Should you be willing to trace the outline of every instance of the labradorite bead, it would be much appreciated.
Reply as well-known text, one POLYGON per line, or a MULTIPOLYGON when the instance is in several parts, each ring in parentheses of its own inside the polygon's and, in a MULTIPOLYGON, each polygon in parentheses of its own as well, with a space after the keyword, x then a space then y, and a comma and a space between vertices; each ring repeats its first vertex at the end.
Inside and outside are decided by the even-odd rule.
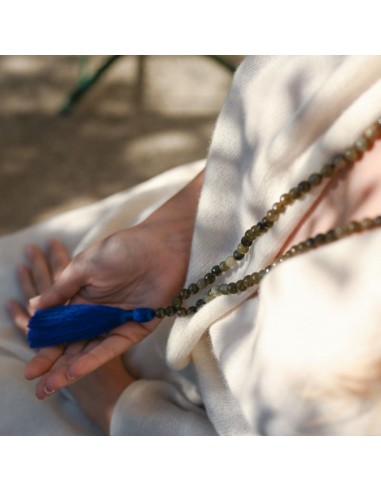
POLYGON ((284 212, 285 208, 285 205, 279 202, 275 202, 272 208, 273 211, 279 215, 279 214, 284 212))
POLYGON ((309 249, 314 247, 315 246, 315 242, 313 238, 310 238, 305 241, 305 244, 308 249, 309 247, 309 249))
POLYGON ((286 193, 282 195, 281 194, 280 200, 279 200, 282 205, 287 205, 292 203, 294 199, 293 198, 290 193, 286 193))
POLYGON ((258 227, 263 231, 267 231, 270 228, 272 227, 273 223, 274 222, 270 221, 267 217, 265 217, 258 223, 258 227))
POLYGON ((225 272, 229 270, 229 268, 225 261, 222 261, 219 265, 220 268, 222 272, 225 272))
POLYGON ((253 226, 252 226, 250 230, 254 235, 255 238, 261 235, 262 234, 262 230, 260 226, 257 224, 253 226))
POLYGON ((182 289, 179 294, 179 297, 183 300, 188 299, 190 295, 190 293, 188 289, 182 289))
POLYGON ((332 230, 330 230, 325 234, 327 242, 328 241, 334 241, 336 238, 334 230, 330 229, 332 230))
POLYGON ((162 308, 160 308, 155 311, 155 315, 156 317, 161 319, 165 317, 165 310, 162 308))
POLYGON ((319 234, 314 238, 314 243, 315 241, 316 245, 320 245, 324 244, 324 243, 326 239, 324 234, 319 234))
POLYGON ((254 281, 251 275, 248 275, 244 277, 243 281, 246 286, 246 287, 250 287, 254 285, 254 281))
POLYGON ((373 142, 379 138, 380 134, 380 126, 376 123, 373 124, 365 130, 364 135, 370 142, 373 142))
POLYGON ((335 157, 333 160, 333 166, 334 166, 336 171, 339 171, 345 168, 348 164, 348 162, 343 155, 340 154, 336 156, 335 157))
POLYGON ((258 272, 259 280, 262 280, 266 274, 265 270, 263 270, 265 269, 261 270, 258 272))
MULTIPOLYGON (((249 241, 253 242, 256 237, 256 234, 250 229, 246 231, 244 237, 249 241)), ((242 240, 241 241, 242 243, 242 240)))
POLYGON ((222 293, 220 290, 220 286, 218 285, 214 286, 210 289, 210 296, 215 297, 217 297, 223 294, 222 293))
POLYGON ((347 149, 344 154, 346 159, 351 163, 353 163, 357 161, 361 156, 361 154, 357 148, 355 147, 351 147, 347 149))
POLYGON ((251 277, 254 283, 255 284, 259 283, 260 280, 258 272, 255 272, 251 274, 251 277))
POLYGON ((269 221, 273 222, 277 220, 279 218, 279 214, 272 209, 267 212, 266 217, 269 221))
POLYGON ((295 246, 293 247, 289 250, 289 254, 292 256, 296 254, 297 253, 297 249, 295 246))
POLYGON ((204 278, 207 283, 208 284, 212 284, 215 280, 215 275, 214 275, 211 273, 207 273, 204 277, 204 278))
POLYGON ((193 306, 190 306, 187 310, 187 315, 192 315, 196 313, 197 311, 197 307, 193 306))
POLYGON ((237 293, 237 287, 235 283, 233 282, 232 282, 228 284, 228 288, 229 294, 233 294, 237 293))
POLYGON ((381 216, 377 216, 374 220, 374 224, 377 226, 381 225, 381 216))
POLYGON ((271 271, 272 267, 271 265, 267 266, 265 269, 265 273, 267 274, 271 271))
POLYGON ((174 316, 176 312, 176 309, 172 306, 168 306, 170 307, 165 308, 165 315, 168 316, 174 316))
POLYGON ((357 232, 361 230, 361 224, 355 221, 352 221, 346 225, 345 229, 350 233, 357 232))
POLYGON ((244 258, 244 254, 240 253, 239 251, 235 250, 233 254, 233 257, 238 261, 242 260, 244 258))
POLYGON ((311 187, 316 186, 317 186, 321 183, 322 179, 322 175, 319 173, 314 173, 309 176, 308 181, 311 186, 311 187))
POLYGON ((202 278, 197 281, 197 285, 200 290, 204 289, 206 287, 207 283, 204 278, 202 278))
POLYGON ((300 253, 306 250, 306 247, 304 242, 300 243, 296 246, 296 248, 298 253, 300 253))
POLYGON ((177 315, 180 317, 185 317, 187 314, 187 310, 184 308, 179 308, 177 311, 177 315))
POLYGON ((172 306, 177 309, 177 308, 181 307, 182 303, 182 299, 179 297, 175 297, 172 301, 172 306))
POLYGON ((371 146, 371 143, 364 135, 356 140, 355 145, 356 149, 361 153, 363 153, 368 150, 371 146))
POLYGON ((228 289, 228 285, 225 283, 221 283, 219 287, 220 291, 223 295, 227 295, 229 293, 228 289))
POLYGON ((213 275, 218 276, 222 274, 222 271, 219 265, 214 265, 211 271, 211 272, 213 275))
POLYGON ((246 290, 247 288, 243 281, 244 280, 238 280, 236 283, 237 289, 242 292, 246 290))
POLYGON ((322 176, 327 177, 332 177, 335 172, 335 168, 333 164, 329 163, 327 164, 326 164, 322 167, 321 172, 322 176))
POLYGON ((302 196, 302 194, 300 190, 296 187, 295 187, 291 189, 289 193, 293 199, 293 200, 298 199, 302 196))
POLYGON ((341 227, 339 226, 334 229, 334 234, 336 239, 341 239, 339 238, 343 237, 344 233, 344 229, 341 227))
POLYGON ((195 294, 198 293, 199 289, 199 288, 196 283, 192 283, 188 286, 188 290, 191 294, 195 294))
POLYGON ((310 183, 307 181, 303 181, 298 184, 297 188, 300 192, 301 193, 306 193, 310 191, 311 187, 310 183))
POLYGON ((241 238, 241 243, 243 246, 250 247, 252 245, 253 241, 254 240, 249 239, 249 238, 245 236, 241 238))
POLYGON ((225 261, 229 268, 231 268, 235 266, 237 262, 237 260, 232 256, 228 256, 225 261))
POLYGON ((206 304, 204 300, 202 299, 200 299, 196 301, 196 307, 200 307, 206 304))
POLYGON ((249 250, 249 247, 245 246, 241 244, 240 243, 237 247, 237 251, 242 254, 246 254, 249 250))
POLYGON ((373 221, 371 220, 372 219, 366 218, 360 222, 362 228, 365 229, 371 228, 373 225, 373 221))

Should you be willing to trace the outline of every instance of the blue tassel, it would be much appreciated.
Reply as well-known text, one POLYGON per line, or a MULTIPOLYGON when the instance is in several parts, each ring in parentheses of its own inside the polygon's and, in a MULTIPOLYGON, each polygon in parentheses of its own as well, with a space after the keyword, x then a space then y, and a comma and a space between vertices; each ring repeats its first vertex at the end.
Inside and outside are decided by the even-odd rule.
POLYGON ((133 321, 141 323, 150 321, 154 318, 155 314, 154 310, 149 308, 136 308, 132 310, 126 310, 105 305, 83 304, 72 304, 36 311, 29 321, 28 343, 33 348, 40 348, 65 343, 95 338, 128 321, 133 321))

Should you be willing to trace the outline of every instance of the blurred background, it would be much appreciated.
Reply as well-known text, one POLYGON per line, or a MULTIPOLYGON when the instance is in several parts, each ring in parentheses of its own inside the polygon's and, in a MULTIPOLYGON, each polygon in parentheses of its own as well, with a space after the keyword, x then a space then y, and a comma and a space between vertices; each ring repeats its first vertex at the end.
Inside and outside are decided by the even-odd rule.
POLYGON ((244 56, 127 56, 0 56, 0 197, 0 234, 5 234, 41 221, 56 214, 95 201, 139 183, 172 167, 206 157, 215 122, 231 84, 234 71, 244 56))

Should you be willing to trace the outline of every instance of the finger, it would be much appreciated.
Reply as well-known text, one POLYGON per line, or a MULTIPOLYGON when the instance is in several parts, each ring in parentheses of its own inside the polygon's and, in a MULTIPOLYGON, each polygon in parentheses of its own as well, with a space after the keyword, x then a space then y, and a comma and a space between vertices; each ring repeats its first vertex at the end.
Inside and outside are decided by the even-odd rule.
POLYGON ((17 272, 18 282, 26 303, 32 298, 38 294, 38 292, 32 278, 31 273, 28 267, 24 264, 20 264, 17 268, 17 272))
POLYGON ((119 335, 115 335, 110 343, 111 337, 101 340, 97 339, 89 342, 84 351, 66 363, 61 365, 41 379, 36 386, 36 395, 38 399, 43 399, 55 392, 76 382, 94 371, 112 359, 123 353, 131 346, 131 342, 125 338, 119 335))
POLYGON ((72 343, 65 347, 64 345, 41 349, 37 354, 27 365, 24 372, 25 378, 31 380, 40 377, 50 371, 53 371, 65 365, 76 356, 83 351, 88 342, 86 341, 72 343))
POLYGON ((94 340, 90 342, 79 342, 70 345, 70 349, 65 352, 56 362, 48 373, 40 379, 36 386, 36 397, 39 399, 43 399, 59 390, 72 384, 78 380, 78 378, 72 378, 68 373, 68 369, 70 362, 81 356, 86 350, 92 350, 96 345, 100 343, 100 340, 94 340))
POLYGON ((40 350, 29 362, 26 366, 24 370, 24 377, 28 380, 32 380, 43 375, 51 369, 62 354, 64 353, 65 348, 62 344, 62 346, 57 346, 45 348, 40 350))
POLYGON ((78 353, 75 357, 62 357, 60 362, 55 365, 38 383, 36 387, 36 394, 37 398, 42 399, 57 391, 74 383, 80 379, 88 375, 106 363, 125 352, 133 345, 137 343, 147 336, 151 331, 143 325, 127 323, 115 329, 104 339, 96 339, 87 343, 82 352, 78 353))
POLYGON ((50 287, 52 283, 52 279, 48 263, 44 253, 42 252, 40 248, 34 245, 28 245, 26 249, 26 254, 28 259, 30 263, 30 268, 32 277, 38 293, 39 294, 43 292, 50 287))
POLYGON ((48 248, 49 262, 50 268, 54 281, 56 281, 62 272, 67 266, 70 262, 70 256, 69 252, 64 244, 60 241, 56 239, 51 239, 48 244, 48 248))
POLYGON ((85 284, 85 272, 80 261, 72 260, 59 277, 45 292, 31 300, 32 309, 44 309, 66 303, 70 298, 74 297, 85 284))
POLYGON ((74 378, 78 378, 83 377, 89 374, 105 363, 112 359, 125 353, 128 349, 142 340, 151 332, 146 326, 136 323, 125 323, 110 332, 108 336, 104 339, 92 350, 86 350, 86 352, 71 363, 68 369, 69 374, 74 378))
POLYGON ((18 301, 14 300, 10 300, 6 302, 7 309, 10 315, 17 327, 21 329, 22 332, 26 335, 28 331, 28 324, 30 317, 28 313, 22 305, 18 301))
POLYGON ((85 351, 70 361, 67 367, 50 374, 45 382, 49 388, 60 389, 90 374, 107 362, 121 355, 125 352, 133 345, 145 338, 150 332, 145 326, 134 323, 127 323, 117 328, 111 332, 108 337, 102 340, 98 339, 92 343, 87 344, 85 351))

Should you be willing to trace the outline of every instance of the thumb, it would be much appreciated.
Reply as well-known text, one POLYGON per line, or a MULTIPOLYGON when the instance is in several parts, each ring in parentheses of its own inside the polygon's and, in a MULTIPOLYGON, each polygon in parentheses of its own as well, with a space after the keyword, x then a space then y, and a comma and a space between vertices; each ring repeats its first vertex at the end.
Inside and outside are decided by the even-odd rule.
POLYGON ((30 299, 29 303, 33 311, 37 309, 44 309, 55 306, 65 304, 70 299, 76 295, 85 284, 85 277, 83 269, 73 260, 63 271, 57 280, 45 291, 40 295, 30 299))

